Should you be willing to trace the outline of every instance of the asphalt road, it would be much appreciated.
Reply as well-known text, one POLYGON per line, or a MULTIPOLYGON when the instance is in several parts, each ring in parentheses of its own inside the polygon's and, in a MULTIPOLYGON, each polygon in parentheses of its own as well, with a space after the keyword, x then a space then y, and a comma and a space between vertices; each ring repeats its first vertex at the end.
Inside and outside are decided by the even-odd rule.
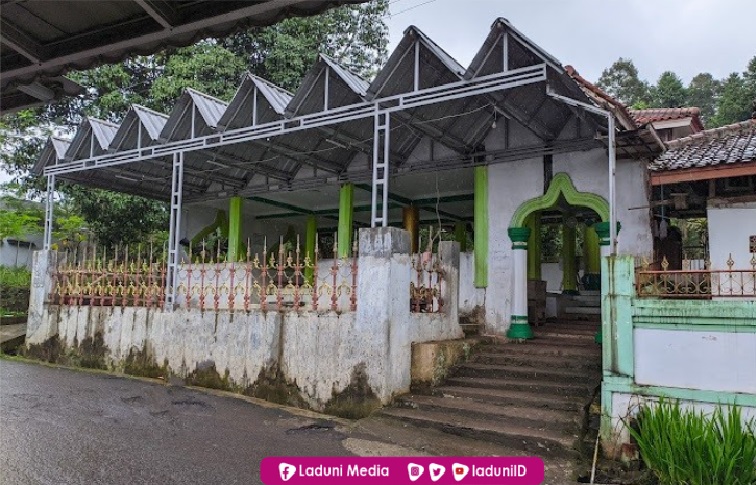
POLYGON ((0 484, 235 484, 259 484, 259 462, 266 456, 299 455, 349 455, 342 442, 346 436, 329 423, 290 414, 284 410, 261 407, 235 398, 210 395, 188 389, 99 374, 55 368, 15 361, 0 360, 0 484))

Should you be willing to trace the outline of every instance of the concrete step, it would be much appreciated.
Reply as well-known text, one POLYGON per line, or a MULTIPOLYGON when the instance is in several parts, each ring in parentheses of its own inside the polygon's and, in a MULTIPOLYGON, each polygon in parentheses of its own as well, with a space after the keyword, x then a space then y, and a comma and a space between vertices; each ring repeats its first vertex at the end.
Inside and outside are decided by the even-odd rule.
POLYGON ((534 408, 519 406, 503 406, 495 403, 478 401, 472 399, 451 397, 427 396, 417 395, 419 396, 404 396, 397 401, 397 407, 441 412, 479 419, 493 420, 502 424, 521 425, 543 429, 551 429, 557 431, 567 429, 573 429, 580 424, 580 414, 574 411, 564 411, 538 407, 534 408))
POLYGON ((478 353, 476 352, 469 361, 473 363, 478 363, 498 365, 514 365, 534 367, 541 366, 541 367, 563 369, 582 369, 600 371, 602 364, 601 359, 594 357, 589 358, 577 357, 565 357, 516 353, 478 353))
POLYGON ((496 404, 502 406, 522 406, 530 408, 544 408, 564 411, 579 412, 585 403, 580 401, 587 401, 588 398, 581 399, 574 396, 565 396, 558 394, 523 391, 515 391, 507 389, 496 389, 450 386, 444 386, 435 390, 438 395, 469 399, 496 404))
POLYGON ((598 328, 577 329, 566 326, 562 327, 554 326, 550 326, 550 327, 534 330, 535 337, 539 338, 550 338, 579 339, 583 339, 592 342, 598 330, 598 328))
POLYGON ((573 357, 580 357, 597 359, 601 359, 602 351, 601 347, 592 342, 584 344, 583 340, 559 338, 554 337, 546 338, 541 338, 537 336, 533 340, 520 343, 516 342, 498 345, 485 345, 480 348, 480 353, 504 353, 508 355, 543 355, 573 357))
POLYGON ((474 363, 466 363, 457 368, 455 375, 463 377, 497 378, 502 379, 516 379, 540 381, 546 381, 569 382, 589 384, 600 378, 600 372, 587 370, 556 369, 539 366, 497 365, 474 363))
POLYGON ((590 382, 576 382, 572 381, 558 382, 520 378, 496 378, 456 376, 446 380, 446 386, 455 387, 463 387, 479 389, 488 389, 535 393, 559 397, 574 397, 587 399, 591 397, 595 388, 600 384, 600 377, 590 382))
POLYGON ((601 315, 601 306, 596 307, 590 306, 569 306, 565 308, 565 313, 569 315, 569 314, 590 315, 601 315))
MULTIPOLYGON (((601 295, 601 291, 599 290, 581 290, 579 296, 596 296, 600 297, 601 295)), ((578 295, 574 295, 572 296, 576 296, 578 295)))
POLYGON ((589 304, 599 306, 601 305, 601 295, 587 295, 583 293, 579 295, 572 295, 567 298, 572 301, 577 303, 577 302, 585 304, 589 304))
POLYGON ((436 429, 451 434, 459 436, 494 442, 515 447, 533 455, 568 456, 573 457, 576 453, 573 448, 578 435, 571 435, 549 429, 542 429, 535 427, 528 427, 518 423, 502 423, 495 420, 461 416, 440 411, 394 408, 387 408, 381 413, 417 426, 436 429))

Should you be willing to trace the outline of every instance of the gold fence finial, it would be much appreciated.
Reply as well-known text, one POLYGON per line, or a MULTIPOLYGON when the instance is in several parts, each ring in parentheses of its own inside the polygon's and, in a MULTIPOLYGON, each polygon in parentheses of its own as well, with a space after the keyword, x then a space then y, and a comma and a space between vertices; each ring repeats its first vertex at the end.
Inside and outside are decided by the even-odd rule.
POLYGON ((667 271, 669 267, 669 263, 666 256, 664 256, 662 260, 661 266, 663 271, 667 271))
POLYGON ((729 256, 727 261, 726 262, 727 265, 729 270, 731 271, 735 263, 732 256, 732 253, 729 253, 729 256))

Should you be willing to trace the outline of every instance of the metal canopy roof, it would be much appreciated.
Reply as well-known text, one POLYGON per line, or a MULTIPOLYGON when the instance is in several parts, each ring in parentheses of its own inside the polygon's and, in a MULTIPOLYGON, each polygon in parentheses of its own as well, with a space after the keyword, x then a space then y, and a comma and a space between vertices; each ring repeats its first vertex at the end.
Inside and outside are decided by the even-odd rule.
MULTIPOLYGON (((547 84, 553 91, 583 102, 593 102, 559 63, 502 19, 497 20, 469 68, 465 69, 414 26, 410 28, 372 84, 321 54, 294 95, 252 74, 245 75, 230 105, 188 88, 177 101, 156 141, 147 124, 159 122, 164 116, 135 106, 118 129, 110 128, 117 141, 100 146, 117 151, 107 155, 78 149, 92 128, 84 120, 64 161, 48 155, 34 168, 49 175, 114 190, 167 200, 171 193, 172 156, 184 153, 184 202, 237 195, 256 195, 371 179, 375 136, 374 123, 380 112, 391 116, 389 161, 391 173, 446 170, 479 164, 531 158, 548 154, 601 147, 595 131, 606 131, 606 120, 565 105, 547 95, 547 84), (135 147, 136 117, 151 137, 135 147), (509 126, 528 142, 509 146, 509 126), (505 137, 488 140, 497 123, 507 126, 505 137), (102 172, 88 179, 81 175, 102 172), (487 139, 492 146, 482 146, 487 139)), ((640 130, 627 133, 618 149, 636 150, 646 156, 654 151, 641 138, 640 130)))
POLYGON ((317 14, 328 8, 344 4, 362 3, 367 0, 255 0, 237 1, 189 0, 176 1, 154 0, 0 0, 0 91, 0 112, 8 112, 80 92, 80 86, 61 76, 70 70, 90 68, 100 64, 118 62, 134 54, 148 55, 164 48, 190 45, 202 38, 224 36, 244 28, 271 25, 287 17, 317 14))

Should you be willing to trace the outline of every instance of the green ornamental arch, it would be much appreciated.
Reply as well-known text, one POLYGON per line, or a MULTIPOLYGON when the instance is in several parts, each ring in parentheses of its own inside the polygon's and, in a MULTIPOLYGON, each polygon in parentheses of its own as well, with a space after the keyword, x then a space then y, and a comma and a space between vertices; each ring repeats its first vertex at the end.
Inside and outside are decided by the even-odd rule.
POLYGON ((532 213, 553 207, 557 202, 561 194, 570 205, 590 208, 596 212, 603 222, 609 222, 609 206, 606 200, 602 197, 598 195, 590 193, 577 191, 570 178, 566 173, 559 173, 554 176, 547 191, 544 195, 529 200, 520 205, 514 215, 511 222, 510 227, 525 227, 526 219, 532 213))

